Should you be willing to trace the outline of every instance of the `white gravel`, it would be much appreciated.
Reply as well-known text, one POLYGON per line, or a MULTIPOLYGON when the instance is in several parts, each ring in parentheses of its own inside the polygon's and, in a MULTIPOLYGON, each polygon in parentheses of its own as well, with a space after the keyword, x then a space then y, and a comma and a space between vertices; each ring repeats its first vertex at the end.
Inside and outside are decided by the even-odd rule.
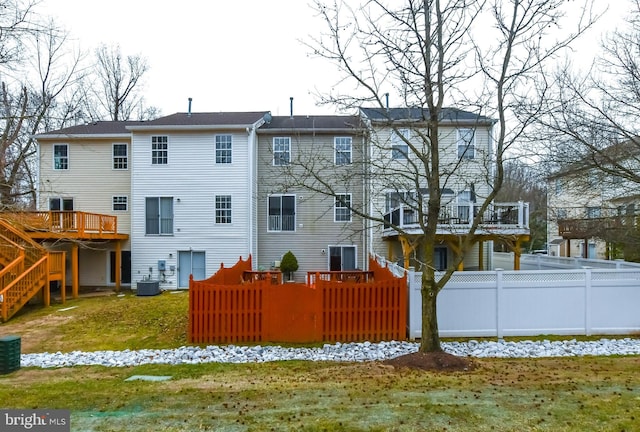
MULTIPOLYGON (((393 341, 376 343, 344 343, 326 344, 320 348, 287 348, 276 346, 241 346, 231 345, 199 347, 185 346, 175 349, 147 349, 139 350, 51 353, 21 354, 21 366, 49 368, 85 365, 98 365, 112 367, 135 366, 145 364, 167 364, 236 363, 267 362, 290 360, 354 362, 384 360, 417 351, 419 344, 412 342, 400 342, 393 341)), ((640 339, 625 338, 621 339, 601 339, 596 341, 580 342, 575 340, 553 341, 522 341, 518 342, 492 341, 443 342, 442 347, 446 352, 460 356, 480 358, 529 358, 583 356, 640 355, 640 339)))

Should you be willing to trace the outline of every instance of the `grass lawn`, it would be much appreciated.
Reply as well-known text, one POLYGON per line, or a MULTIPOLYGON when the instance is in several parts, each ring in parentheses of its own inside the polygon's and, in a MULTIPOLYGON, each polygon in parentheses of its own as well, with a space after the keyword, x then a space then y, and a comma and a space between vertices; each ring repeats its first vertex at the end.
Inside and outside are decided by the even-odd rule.
MULTIPOLYGON (((24 368, 0 378, 0 405, 4 408, 22 408, 71 409, 72 431, 269 431, 424 431, 640 431, 640 357, 584 357, 563 359, 477 360, 473 371, 451 373, 398 370, 380 363, 279 362, 262 364, 151 365, 123 368, 81 367, 54 369, 24 368), (171 376, 170 381, 124 381, 134 375, 154 375, 171 376)), ((24 352, 141 348, 170 348, 186 344, 186 333, 188 294, 165 294, 155 297, 115 296, 75 300, 45 309, 35 307, 0 326, 0 335, 20 334, 24 352)))

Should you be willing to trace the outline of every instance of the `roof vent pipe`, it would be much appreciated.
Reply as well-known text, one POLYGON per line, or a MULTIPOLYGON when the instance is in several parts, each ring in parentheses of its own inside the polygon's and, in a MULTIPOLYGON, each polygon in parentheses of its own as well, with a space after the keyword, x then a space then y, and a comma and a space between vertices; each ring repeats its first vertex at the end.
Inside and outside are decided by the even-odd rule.
POLYGON ((187 114, 190 118, 191 114, 192 103, 192 99, 190 96, 188 99, 188 114, 187 114))
POLYGON ((290 98, 290 116, 293 120, 293 99, 295 98, 291 97, 290 98))
POLYGON ((389 94, 388 92, 383 95, 385 95, 386 103, 386 110, 389 111, 389 94))

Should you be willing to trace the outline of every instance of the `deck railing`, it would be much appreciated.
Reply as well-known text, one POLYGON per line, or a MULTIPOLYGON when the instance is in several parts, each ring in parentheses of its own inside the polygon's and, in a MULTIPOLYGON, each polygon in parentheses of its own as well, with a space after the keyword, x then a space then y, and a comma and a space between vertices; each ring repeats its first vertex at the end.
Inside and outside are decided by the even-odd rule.
MULTIPOLYGON (((493 203, 480 217, 480 226, 501 227, 513 227, 529 229, 529 204, 521 201, 512 203, 493 203)), ((461 204, 443 206, 440 211, 438 225, 442 227, 469 227, 473 222, 474 217, 478 216, 480 207, 477 203, 465 203, 461 204)), ((402 229, 419 227, 419 209, 402 203, 400 206, 392 209, 384 215, 385 224, 383 228, 388 229, 394 226, 402 229)), ((426 210, 423 214, 425 218, 424 222, 426 225, 426 210)))
POLYGON ((20 226, 27 231, 39 231, 62 232, 75 233, 79 235, 90 234, 117 234, 117 216, 76 211, 36 211, 29 212, 3 213, 3 218, 10 220, 20 226))

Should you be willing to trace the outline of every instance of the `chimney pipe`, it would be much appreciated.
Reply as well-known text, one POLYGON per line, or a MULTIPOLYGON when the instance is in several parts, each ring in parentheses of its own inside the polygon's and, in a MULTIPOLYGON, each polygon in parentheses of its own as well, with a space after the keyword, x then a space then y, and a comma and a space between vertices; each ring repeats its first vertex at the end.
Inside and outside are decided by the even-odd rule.
POLYGON ((290 117, 293 118, 293 99, 295 98, 291 97, 290 98, 290 117))
POLYGON ((192 99, 190 96, 188 99, 188 115, 190 118, 191 114, 192 100, 192 99))

